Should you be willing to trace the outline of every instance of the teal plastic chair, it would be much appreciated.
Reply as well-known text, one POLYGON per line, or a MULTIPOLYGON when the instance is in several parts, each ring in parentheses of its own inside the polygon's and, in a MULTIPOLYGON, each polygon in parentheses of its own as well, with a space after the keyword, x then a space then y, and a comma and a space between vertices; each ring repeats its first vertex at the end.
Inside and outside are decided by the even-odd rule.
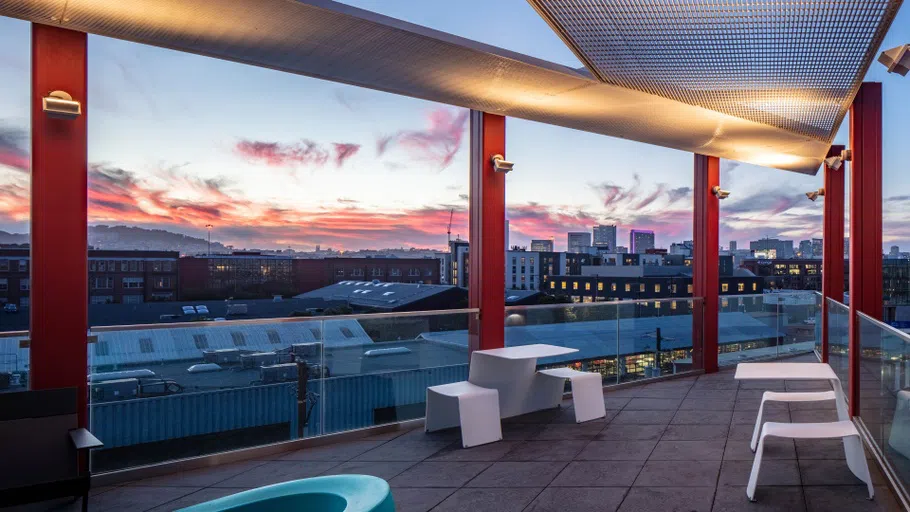
POLYGON ((390 488, 386 481, 376 477, 364 475, 339 475, 305 479, 281 483, 242 492, 182 509, 178 512, 267 512, 290 511, 325 512, 395 512, 395 507, 390 488))

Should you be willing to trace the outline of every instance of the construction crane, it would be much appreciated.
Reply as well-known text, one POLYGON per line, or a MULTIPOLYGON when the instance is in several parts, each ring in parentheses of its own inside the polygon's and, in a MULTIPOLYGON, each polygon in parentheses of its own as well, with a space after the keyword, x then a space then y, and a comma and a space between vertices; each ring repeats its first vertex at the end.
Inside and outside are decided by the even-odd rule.
POLYGON ((454 213, 454 209, 450 209, 450 217, 447 229, 448 242, 451 243, 451 230, 453 217, 454 213))

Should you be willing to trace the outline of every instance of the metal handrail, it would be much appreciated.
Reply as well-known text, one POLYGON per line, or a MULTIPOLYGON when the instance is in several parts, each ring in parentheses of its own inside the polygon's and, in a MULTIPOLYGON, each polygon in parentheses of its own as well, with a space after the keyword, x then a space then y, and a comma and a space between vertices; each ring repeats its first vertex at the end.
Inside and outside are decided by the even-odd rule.
POLYGON ((546 309, 553 309, 569 307, 579 307, 583 308, 611 306, 617 306, 656 302, 691 301, 693 302, 702 301, 704 297, 685 297, 625 300, 613 301, 578 303, 548 304, 524 305, 505 306, 506 311, 515 310, 546 309))
POLYGON ((900 338, 906 343, 910 343, 910 335, 872 317, 862 312, 858 311, 856 313, 857 317, 872 322, 874 326, 878 327, 887 332, 900 338))
POLYGON ((16 337, 20 337, 24 336, 27 337, 30 335, 30 331, 26 330, 20 331, 12 331, 0 332, 0 338, 16 337))
POLYGON ((344 320, 399 318, 421 317, 480 313, 478 308, 466 308, 464 309, 378 313, 369 314, 299 317, 285 317, 214 321, 183 322, 108 326, 100 326, 90 327, 91 333, 118 332, 122 331, 185 328, 196 328, 219 327, 245 325, 259 325, 281 323, 310 322, 318 322, 344 320))

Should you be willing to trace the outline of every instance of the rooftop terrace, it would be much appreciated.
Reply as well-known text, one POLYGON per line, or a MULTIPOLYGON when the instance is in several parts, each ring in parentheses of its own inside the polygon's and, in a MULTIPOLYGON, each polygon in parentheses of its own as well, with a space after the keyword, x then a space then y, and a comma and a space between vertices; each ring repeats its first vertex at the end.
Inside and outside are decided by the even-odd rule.
MULTIPOLYGON (((732 367, 716 374, 682 378, 604 392, 608 418, 576 425, 570 401, 563 408, 513 418, 503 422, 504 441, 469 449, 461 448, 458 430, 426 435, 421 428, 400 430, 261 458, 97 488, 91 501, 93 510, 169 511, 250 488, 298 478, 344 473, 372 474, 389 480, 399 511, 532 511, 561 510, 649 511, 658 510, 717 511, 784 510, 788 511, 871 510, 899 510, 899 506, 876 465, 870 464, 876 486, 875 501, 867 501, 864 488, 848 471, 839 442, 824 440, 777 441, 766 445, 766 457, 755 504, 748 502, 744 491, 753 459, 748 443, 762 391, 769 389, 813 390, 817 383, 740 383, 734 380, 732 367)), ((767 420, 801 422, 836 420, 833 402, 809 404, 775 404, 766 412, 767 420)), ((64 504, 54 510, 69 510, 77 505, 64 504)), ((812 355, 791 360, 815 360, 812 355)))

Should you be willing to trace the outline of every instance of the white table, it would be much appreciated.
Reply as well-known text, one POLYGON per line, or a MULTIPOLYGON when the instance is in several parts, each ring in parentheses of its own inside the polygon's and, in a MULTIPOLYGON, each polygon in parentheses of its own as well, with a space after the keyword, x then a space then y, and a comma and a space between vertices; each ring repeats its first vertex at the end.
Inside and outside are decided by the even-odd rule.
POLYGON ((497 389, 499 393, 501 418, 506 418, 555 407, 561 404, 565 382, 539 375, 536 373, 537 359, 576 353, 578 349, 542 344, 527 345, 476 351, 472 352, 468 381, 479 386, 497 389))
POLYGON ((839 421, 850 420, 845 397, 839 378, 830 366, 824 363, 741 363, 737 365, 735 380, 791 380, 814 381, 828 381, 831 385, 835 394, 835 402, 839 421))

